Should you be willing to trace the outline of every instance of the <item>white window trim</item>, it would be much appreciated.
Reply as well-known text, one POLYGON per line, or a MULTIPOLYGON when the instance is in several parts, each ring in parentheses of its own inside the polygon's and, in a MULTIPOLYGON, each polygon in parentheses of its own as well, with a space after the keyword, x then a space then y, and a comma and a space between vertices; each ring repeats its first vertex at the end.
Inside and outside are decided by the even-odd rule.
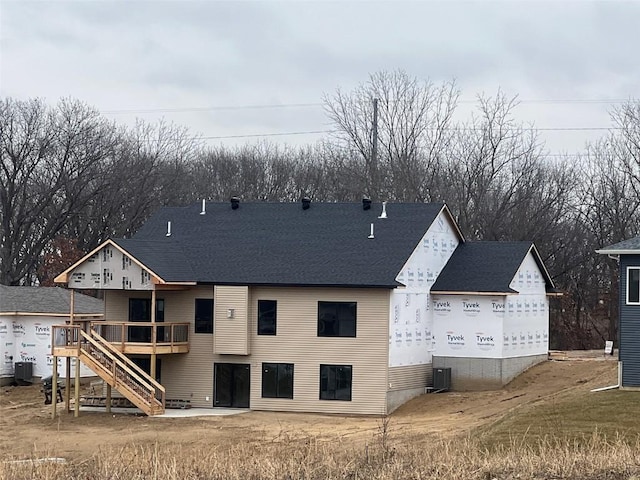
POLYGON ((630 275, 630 271, 633 270, 639 270, 640 272, 640 266, 628 266, 626 270, 626 290, 625 294, 626 296, 625 300, 627 305, 640 305, 640 301, 636 302, 630 302, 629 299, 629 295, 630 275))

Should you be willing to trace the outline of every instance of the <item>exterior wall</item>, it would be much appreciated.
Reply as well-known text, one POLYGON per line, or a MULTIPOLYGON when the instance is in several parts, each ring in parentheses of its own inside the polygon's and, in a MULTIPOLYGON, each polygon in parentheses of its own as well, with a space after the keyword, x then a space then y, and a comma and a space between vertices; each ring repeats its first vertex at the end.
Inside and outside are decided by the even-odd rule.
POLYGON ((536 364, 546 360, 548 356, 545 354, 541 355, 524 356, 507 358, 467 358, 434 356, 433 364, 434 368, 451 368, 451 384, 452 390, 463 391, 473 391, 498 389, 505 385, 527 369, 536 364))
POLYGON ((431 306, 430 289, 441 271, 459 244, 459 238, 447 213, 443 210, 436 218, 395 279, 404 286, 392 290, 391 307, 389 323, 389 367, 430 364, 434 347, 433 332, 433 312, 431 306))
POLYGON ((620 255, 619 267, 620 271, 619 310, 620 314, 619 325, 619 359, 622 365, 622 387, 636 387, 640 386, 640 340, 640 306, 636 305, 626 305, 627 275, 627 267, 634 266, 640 266, 640 255, 620 255))
POLYGON ((387 383, 389 290, 375 289, 298 288, 252 288, 250 294, 250 323, 252 350, 251 361, 251 408, 266 410, 359 414, 386 414, 386 387, 387 383), (357 332, 355 338, 317 337, 317 301, 357 301, 357 332), (294 399, 281 399, 261 398, 261 362, 294 363, 294 399), (352 365, 352 401, 319 400, 319 364, 352 365), (258 299, 277 301, 277 336, 257 336, 256 308, 258 299))
POLYGON ((433 302, 435 342, 436 346, 434 356, 443 357, 474 358, 503 358, 503 347, 502 343, 505 314, 505 296, 498 296, 492 297, 477 295, 433 295, 433 302))
POLYGON ((250 351, 248 328, 248 303, 249 289, 245 286, 216 286, 214 290, 214 316, 216 320, 215 325, 214 352, 218 354, 225 354, 248 355, 250 351), (233 311, 233 318, 229 318, 229 311, 233 311))
MULTIPOLYGON (((33 366, 33 376, 41 378, 52 375, 53 365, 53 358, 51 354, 51 326, 63 324, 68 321, 68 317, 58 317, 35 315, 2 315, 0 319, 0 377, 14 379, 15 362, 31 362, 33 366)), ((58 374, 62 377, 66 376, 66 363, 62 358, 58 358, 58 374)), ((80 377, 90 377, 96 375, 81 364, 80 377)), ((75 368, 75 358, 71 358, 72 374, 75 368)))
POLYGON ((389 413, 393 411, 401 405, 412 398, 425 393, 425 387, 431 385, 432 381, 432 364, 415 365, 389 368, 388 377, 387 408, 389 413))
MULTIPOLYGON (((156 296, 165 300, 165 322, 177 321, 190 323, 190 353, 161 356, 161 383, 165 386, 168 398, 191 400, 193 407, 213 407, 213 369, 216 362, 250 364, 251 371, 250 408, 261 410, 383 415, 386 411, 388 340, 389 291, 385 289, 291 288, 249 288, 248 316, 250 356, 213 354, 218 320, 214 318, 214 334, 194 334, 195 298, 214 298, 214 287, 195 287, 184 291, 159 291, 156 296), (317 337, 317 301, 357 301, 357 336, 353 338, 317 337), (319 364, 352 365, 352 401, 319 400, 319 364), (263 363, 294 363, 294 399, 261 398, 262 368, 263 363), (277 300, 277 336, 257 335, 257 303, 258 299, 277 300)), ((148 292, 109 291, 105 299, 107 320, 126 320, 128 313, 128 297, 150 297, 148 292)))
POLYGON ((549 302, 546 293, 545 281, 531 253, 529 253, 522 263, 510 285, 519 294, 507 296, 503 343, 505 357, 538 355, 548 354, 549 341, 549 302))
POLYGON ((69 288, 82 289, 116 289, 149 290, 153 287, 150 274, 144 270, 130 257, 124 254, 112 245, 108 244, 101 249, 69 273, 69 288))

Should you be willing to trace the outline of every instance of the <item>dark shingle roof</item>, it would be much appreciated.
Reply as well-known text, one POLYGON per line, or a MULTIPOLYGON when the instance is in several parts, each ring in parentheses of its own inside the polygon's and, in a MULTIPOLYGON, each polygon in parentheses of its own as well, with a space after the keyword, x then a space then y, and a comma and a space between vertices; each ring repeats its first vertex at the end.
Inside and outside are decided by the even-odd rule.
POLYGON ((605 254, 611 252, 628 251, 631 253, 634 251, 640 251, 640 236, 632 238, 623 241, 603 248, 596 252, 601 253, 605 254))
POLYGON ((200 204, 184 207, 162 208, 129 240, 114 241, 164 280, 170 282, 189 282, 252 285, 297 285, 394 287, 396 276, 442 208, 444 204, 387 204, 387 219, 378 219, 382 209, 381 204, 373 204, 370 210, 363 210, 362 205, 354 203, 312 203, 309 209, 303 211, 301 203, 241 203, 237 210, 232 210, 230 203, 207 203, 206 215, 200 215, 200 204), (370 223, 374 223, 374 239, 368 239, 370 223), (168 220, 172 223, 170 237, 166 237, 168 220))
MULTIPOLYGON (((0 312, 14 313, 70 314, 70 291, 59 287, 28 287, 0 285, 0 312)), ((102 314, 104 310, 103 301, 83 294, 76 293, 74 299, 74 313, 79 314, 102 314)))
MULTIPOLYGON (((522 262, 533 245, 531 242, 483 242, 467 242, 459 245, 431 288, 431 292, 475 292, 518 293, 509 286, 522 262)), ((553 288, 553 284, 547 274, 534 248, 534 256, 547 284, 548 292, 553 288)))

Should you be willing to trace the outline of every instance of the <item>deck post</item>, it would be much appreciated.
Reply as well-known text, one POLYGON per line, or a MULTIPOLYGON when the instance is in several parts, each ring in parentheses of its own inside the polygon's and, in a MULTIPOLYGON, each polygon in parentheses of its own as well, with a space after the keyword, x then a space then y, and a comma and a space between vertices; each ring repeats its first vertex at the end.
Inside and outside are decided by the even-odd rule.
POLYGON ((106 386, 106 413, 111 413, 111 393, 112 395, 111 389, 111 385, 107 383, 106 386))
POLYGON ((150 375, 155 381, 156 377, 156 344, 157 340, 156 317, 156 291, 154 287, 151 292, 152 296, 151 301, 151 307, 152 339, 152 352, 150 360, 150 375))
MULTIPOLYGON (((65 408, 67 413, 70 413, 71 384, 71 357, 66 356, 66 367, 65 390, 65 408)), ((70 325, 74 325, 75 301, 75 289, 71 288, 70 291, 70 310, 69 317, 70 325)), ((64 346, 69 347, 69 337, 73 338, 72 331, 70 328, 65 336, 67 345, 64 346)))
POLYGON ((67 413, 70 413, 71 383, 71 357, 66 356, 66 367, 65 390, 65 408, 67 413))
POLYGON ((56 410, 57 404, 57 383, 58 379, 57 362, 57 356, 53 355, 52 377, 51 381, 52 389, 52 396, 51 394, 52 402, 51 400, 52 406, 52 419, 55 419, 57 414, 56 410))
POLYGON ((80 389, 80 361, 79 357, 80 356, 76 357, 75 368, 75 381, 74 402, 75 400, 74 409, 74 417, 78 418, 79 414, 79 409, 80 403, 79 405, 80 389))

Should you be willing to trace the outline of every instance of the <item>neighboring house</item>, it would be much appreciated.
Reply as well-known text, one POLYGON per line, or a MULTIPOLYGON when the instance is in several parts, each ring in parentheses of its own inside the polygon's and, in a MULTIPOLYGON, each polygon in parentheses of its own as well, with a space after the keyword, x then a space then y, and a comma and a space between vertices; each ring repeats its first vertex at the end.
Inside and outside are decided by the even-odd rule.
POLYGON ((617 259, 619 263, 619 325, 618 332, 619 366, 619 387, 640 387, 640 344, 638 340, 640 336, 640 236, 602 248, 597 253, 607 255, 617 259))
MULTIPOLYGON (((81 357, 89 363, 116 350, 154 376, 162 386, 132 382, 126 397, 136 399, 136 391, 149 387, 146 397, 189 401, 193 407, 239 407, 264 410, 384 415, 431 385, 433 365, 451 366, 454 388, 493 388, 505 383, 527 367, 546 358, 548 346, 548 296, 554 287, 532 243, 466 242, 445 204, 397 204, 309 203, 242 203, 233 198, 231 203, 211 203, 159 210, 131 239, 108 240, 55 279, 73 289, 102 289, 105 295, 105 322, 93 326, 93 351, 81 357)), ((116 385, 105 366, 93 365, 108 383, 116 385)), ((66 344, 57 351, 62 355, 73 354, 73 345, 66 344)), ((159 401, 147 405, 151 414, 164 408, 159 401)))
MULTIPOLYGON (((0 285, 0 384, 7 384, 13 381, 15 362, 26 362, 31 363, 34 377, 41 378, 52 375, 51 330, 52 325, 63 324, 69 319, 70 309, 70 291, 57 287, 28 287, 0 285)), ((75 298, 75 315, 77 320, 100 319, 103 315, 104 305, 102 301, 85 295, 77 294, 75 298)), ((96 376, 93 372, 85 368, 81 368, 81 376, 96 376)), ((64 362, 59 362, 61 376, 66 374, 64 362)))

